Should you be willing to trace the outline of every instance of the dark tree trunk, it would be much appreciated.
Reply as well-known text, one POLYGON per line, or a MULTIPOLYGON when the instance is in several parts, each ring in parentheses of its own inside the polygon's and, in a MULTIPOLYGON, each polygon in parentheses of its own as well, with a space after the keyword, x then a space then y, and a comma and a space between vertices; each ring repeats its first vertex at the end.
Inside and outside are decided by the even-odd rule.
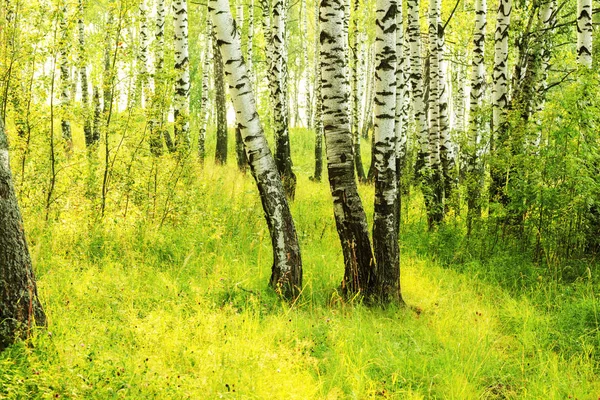
POLYGON ((241 129, 238 122, 235 129, 236 141, 236 154, 238 169, 243 172, 245 172, 248 166, 248 162, 244 147, 243 139, 241 133, 241 129))
POLYGON ((216 144, 215 163, 223 165, 227 163, 227 131, 226 108, 224 73, 223 59, 218 47, 217 41, 213 37, 214 53, 214 73, 215 91, 216 123, 217 127, 216 136, 216 144))
POLYGON ((0 352, 11 344, 17 339, 27 337, 33 325, 45 325, 46 318, 38 298, 34 274, 23 228, 23 223, 13 186, 8 154, 8 143, 4 131, 4 124, 0 118, 0 352))
POLYGON ((91 139, 91 145, 96 144, 100 140, 101 120, 101 113, 102 111, 100 103, 100 97, 98 87, 94 85, 93 90, 93 101, 92 99, 93 107, 93 129, 91 139))

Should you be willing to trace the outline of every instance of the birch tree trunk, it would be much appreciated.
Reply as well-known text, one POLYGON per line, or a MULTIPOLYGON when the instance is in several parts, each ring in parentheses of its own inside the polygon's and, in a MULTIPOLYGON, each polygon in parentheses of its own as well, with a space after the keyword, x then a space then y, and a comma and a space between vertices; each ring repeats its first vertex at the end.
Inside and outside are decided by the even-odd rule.
POLYGON ((454 171, 455 167, 455 158, 453 144, 450 135, 450 123, 449 112, 450 108, 449 99, 450 88, 448 84, 448 64, 445 55, 445 30, 441 18, 441 0, 438 2, 437 25, 437 46, 436 50, 437 54, 439 71, 438 76, 438 91, 439 121, 438 119, 440 138, 440 156, 442 169, 443 191, 443 210, 444 216, 447 211, 449 206, 449 201, 456 183, 454 171))
POLYGON ((289 134, 289 114, 287 100, 287 53, 285 40, 286 36, 286 27, 287 11, 283 0, 275 0, 272 11, 272 21, 271 42, 273 46, 273 60, 270 73, 272 81, 271 90, 271 95, 273 99, 273 116, 275 139, 276 143, 275 160, 280 175, 288 198, 293 199, 295 195, 296 181, 296 177, 292 169, 292 165, 289 134))
POLYGON ((95 143, 92 129, 92 125, 89 101, 89 91, 87 71, 87 59, 85 49, 85 43, 84 6, 83 0, 79 0, 78 5, 78 19, 79 53, 79 70, 81 85, 84 132, 86 147, 90 147, 95 143))
POLYGON ((440 98, 441 90, 440 86, 441 82, 440 75, 440 58, 438 42, 438 23, 441 4, 441 0, 430 0, 429 5, 429 94, 428 102, 429 108, 429 148, 431 160, 431 197, 429 211, 429 223, 430 227, 443 221, 444 217, 443 169, 442 171, 441 147, 440 98))
MULTIPOLYGON (((253 84, 255 83, 255 77, 253 61, 254 53, 253 45, 254 35, 254 0, 249 0, 248 9, 248 17, 247 21, 248 25, 247 32, 247 48, 246 63, 249 76, 250 79, 253 84)), ((253 86, 256 87, 256 85, 253 86)))
POLYGON ((174 136, 176 145, 180 151, 187 152, 190 146, 189 107, 190 82, 189 65, 188 36, 188 23, 187 0, 175 0, 173 3, 173 10, 175 57, 175 78, 173 103, 174 117, 174 136))
POLYGON ((323 119, 322 76, 320 65, 320 44, 319 40, 320 34, 319 7, 319 0, 315 0, 315 25, 316 29, 315 36, 315 52, 314 56, 315 62, 315 69, 314 73, 316 81, 315 90, 315 98, 316 100, 314 124, 315 134, 315 165, 314 174, 311 180, 319 182, 321 181, 323 166, 323 138, 324 134, 323 119))
POLYGON ((378 300, 383 303, 401 301, 400 284, 399 250, 397 224, 398 213, 397 206, 397 196, 398 192, 396 171, 397 157, 397 144, 395 128, 396 112, 396 29, 397 5, 395 0, 376 0, 376 34, 375 47, 376 55, 374 112, 375 116, 374 143, 375 173, 375 193, 373 235, 374 254, 376 261, 376 273, 374 293, 378 300))
POLYGON ((423 76, 422 74, 423 66, 421 58, 421 41, 419 19, 419 4, 417 0, 407 0, 408 12, 408 27, 407 32, 410 45, 410 85, 412 94, 412 98, 418 145, 418 151, 415 169, 417 178, 422 180, 424 186, 426 185, 423 179, 425 175, 425 171, 430 169, 430 157, 427 118, 425 108, 423 88, 423 76))
POLYGON ((467 183, 467 204, 468 208, 467 219, 467 229, 470 234, 473 219, 479 218, 481 214, 480 195, 480 189, 482 181, 482 171, 477 159, 483 128, 481 107, 483 99, 485 80, 485 65, 484 65, 486 18, 487 8, 486 0, 476 0, 475 7, 475 31, 473 41, 474 45, 472 67, 471 87, 470 100, 470 130, 468 139, 467 158, 467 170, 468 174, 467 183))
POLYGON ((71 90, 69 67, 68 63, 69 31, 67 25, 67 6, 63 5, 61 9, 60 26, 60 34, 61 36, 59 46, 60 50, 60 66, 61 88, 60 108, 61 110, 61 123, 62 135, 69 150, 72 146, 72 138, 71 127, 68 115, 70 104, 70 88, 71 90))
POLYGON ((289 299, 295 298, 300 292, 302 287, 302 263, 296 230, 274 160, 269 149, 257 112, 252 86, 243 59, 238 31, 231 29, 233 22, 230 12, 228 0, 209 0, 209 7, 216 33, 217 43, 223 58, 229 87, 249 162, 251 170, 257 184, 271 237, 274 259, 270 284, 279 293, 289 299))
POLYGON ((306 125, 307 129, 312 129, 312 110, 313 106, 312 104, 314 87, 312 84, 310 77, 309 51, 308 30, 307 0, 301 0, 301 13, 302 39, 303 63, 303 76, 302 80, 305 86, 305 98, 304 107, 306 119, 306 125))
POLYGON ((577 50, 578 58, 577 56, 578 63, 590 69, 592 65, 592 36, 593 32, 592 17, 592 0, 577 0, 577 50))
POLYGON ((146 2, 146 0, 142 0, 139 7, 140 28, 139 47, 138 59, 139 67, 136 86, 136 98, 135 102, 143 108, 147 105, 148 78, 148 50, 150 37, 148 23, 148 12, 146 2))
POLYGON ((112 90, 113 72, 111 66, 111 53, 114 48, 111 34, 114 22, 114 12, 113 8, 115 7, 114 2, 111 1, 108 5, 105 40, 104 47, 104 60, 103 80, 102 84, 103 88, 103 114, 107 116, 112 102, 112 90))
POLYGON ((3 120, 0 116, 0 352, 12 344, 15 340, 28 337, 34 325, 42 326, 46 324, 46 317, 38 298, 35 278, 24 232, 23 223, 12 180, 9 159, 7 138, 5 134, 3 120))
POLYGON ((365 94, 363 104, 364 113, 363 114, 361 130, 363 140, 368 138, 368 133, 372 126, 372 111, 373 101, 374 71, 373 52, 371 48, 367 48, 366 53, 365 70, 364 68, 365 78, 365 94))
POLYGON ((202 72, 202 84, 201 89, 202 91, 200 105, 200 125, 198 141, 198 154, 200 162, 203 164, 206 157, 205 141, 209 115, 209 73, 211 56, 212 36, 212 25, 209 20, 207 27, 207 32, 205 35, 205 47, 203 55, 202 72))
POLYGON ((165 0, 157 0, 156 7, 156 16, 154 50, 154 92, 152 98, 152 102, 149 121, 150 135, 149 142, 151 153, 155 156, 160 156, 163 152, 163 148, 164 114, 164 101, 166 88, 164 74, 164 29, 166 9, 165 6, 165 0))
POLYGON ((359 107, 360 101, 358 79, 358 65, 359 61, 358 54, 359 49, 358 44, 359 29, 358 24, 359 0, 354 0, 353 7, 353 11, 351 20, 353 29, 352 33, 352 37, 350 45, 350 54, 352 60, 350 64, 352 97, 352 134, 354 145, 355 168, 359 182, 365 182, 366 178, 362 161, 360 142, 359 121, 359 107))
POLYGON ((508 44, 510 20, 512 9, 511 0, 499 0, 494 40, 493 98, 493 123, 495 135, 498 135, 498 131, 505 128, 504 126, 506 118, 505 114, 508 104, 508 44))
POLYGON ((353 145, 349 117, 349 87, 347 77, 346 47, 343 36, 344 10, 343 0, 322 0, 320 4, 320 63, 322 75, 323 120, 326 145, 328 174, 334 206, 334 215, 344 257, 345 271, 341 290, 347 294, 360 293, 369 294, 372 283, 375 263, 369 237, 366 216, 357 189, 354 171, 353 145))
POLYGON ((408 114, 409 103, 406 83, 408 75, 408 60, 404 51, 406 43, 404 33, 403 10, 402 2, 397 3, 396 26, 396 81, 395 124, 396 148, 396 168, 397 184, 396 209, 398 213, 397 224, 397 234, 399 234, 400 222, 401 200, 402 191, 401 186, 401 179, 406 161, 407 148, 408 114))
MULTIPOLYGON (((235 129, 235 144, 237 165, 239 170, 245 173, 247 167, 247 163, 241 132, 239 127, 239 123, 237 123, 235 129)), ((244 24, 244 13, 243 0, 237 0, 236 9, 236 26, 240 38, 242 49, 244 44, 243 28, 244 24)))
MULTIPOLYGON (((509 105, 508 92, 508 44, 510 21, 512 10, 511 0, 500 0, 498 6, 494 44, 493 96, 492 100, 493 112, 492 120, 493 124, 493 139, 492 143, 493 147, 493 154, 497 156, 498 151, 503 147, 505 142, 508 128, 506 118, 506 113, 509 105)), ((490 189, 490 198, 492 202, 505 201, 503 193, 504 193, 505 171, 498 166, 492 163, 490 169, 491 180, 490 189)))

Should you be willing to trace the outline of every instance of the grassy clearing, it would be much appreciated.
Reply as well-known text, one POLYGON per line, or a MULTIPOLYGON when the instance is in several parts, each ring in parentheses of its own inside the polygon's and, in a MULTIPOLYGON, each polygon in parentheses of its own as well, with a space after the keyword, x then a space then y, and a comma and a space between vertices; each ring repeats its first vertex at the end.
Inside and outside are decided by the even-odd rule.
MULTIPOLYGON (((64 176, 63 196, 56 206, 57 221, 46 224, 32 196, 24 200, 24 213, 41 294, 49 319, 48 331, 39 331, 28 345, 17 344, 0 355, 0 398, 70 398, 93 399, 124 398, 263 398, 267 399, 422 398, 468 399, 473 398, 591 399, 599 397, 597 300, 593 283, 583 280, 564 287, 554 287, 541 278, 539 286, 517 292, 502 277, 501 271, 523 268, 513 262, 461 263, 459 268, 449 262, 458 249, 451 247, 452 227, 431 236, 423 231, 422 205, 416 196, 408 205, 402 245, 402 287, 409 308, 369 309, 356 302, 343 302, 336 291, 343 273, 341 252, 334 226, 328 184, 310 182, 312 140, 309 132, 298 130, 293 143, 298 181, 297 199, 292 206, 303 251, 305 286, 302 296, 292 305, 280 302, 266 286, 270 273, 271 254, 268 233, 251 176, 240 175, 234 167, 192 166, 173 184, 174 162, 165 160, 157 177, 163 186, 149 197, 150 163, 135 165, 136 177, 130 184, 114 184, 105 220, 95 219, 97 201, 76 184, 67 190, 70 181, 84 182, 86 167, 64 176)), ((372 215, 372 187, 361 187, 368 215, 372 215)), ((117 172, 127 171, 127 163, 115 166, 117 172)))

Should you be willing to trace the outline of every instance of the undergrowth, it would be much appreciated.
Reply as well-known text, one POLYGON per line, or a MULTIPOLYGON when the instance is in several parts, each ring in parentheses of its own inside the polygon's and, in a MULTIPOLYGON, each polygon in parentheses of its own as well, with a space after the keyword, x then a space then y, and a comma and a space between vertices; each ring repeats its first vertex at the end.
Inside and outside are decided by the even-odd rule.
MULTIPOLYGON (((51 398, 107 399, 112 398, 262 398, 266 399, 355 398, 530 398, 535 399, 596 398, 600 392, 597 278, 592 265, 571 267, 533 263, 532 255, 513 246, 509 241, 491 249, 488 235, 482 232, 467 239, 459 218, 428 234, 422 202, 416 192, 405 202, 401 240, 402 291, 408 307, 368 308, 356 300, 344 300, 337 291, 344 270, 327 181, 312 183, 312 134, 298 129, 291 138, 298 186, 292 209, 300 239, 304 268, 304 289, 298 300, 291 304, 280 301, 267 286, 272 262, 269 237, 252 177, 237 172, 234 165, 216 168, 209 159, 203 168, 192 157, 183 165, 166 155, 157 165, 148 157, 130 158, 126 145, 119 159, 133 160, 115 164, 104 219, 98 216, 97 180, 86 178, 90 170, 99 173, 100 163, 90 162, 83 152, 74 154, 61 178, 57 200, 53 203, 49 221, 44 221, 40 186, 20 186, 24 217, 41 296, 49 321, 47 329, 39 329, 29 342, 15 344, 0 355, 0 398, 18 399, 51 398)), ((373 188, 360 186, 367 215, 372 215, 373 188)), ((37 167, 30 164, 26 173, 33 174, 37 167)))

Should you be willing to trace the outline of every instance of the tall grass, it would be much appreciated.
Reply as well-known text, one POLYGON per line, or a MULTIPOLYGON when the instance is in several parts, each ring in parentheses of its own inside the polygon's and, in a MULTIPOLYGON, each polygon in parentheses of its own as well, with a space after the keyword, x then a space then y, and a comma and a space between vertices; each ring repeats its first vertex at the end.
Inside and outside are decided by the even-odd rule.
MULTIPOLYGON (((252 177, 238 172, 233 161, 226 167, 213 166, 211 156, 201 168, 193 157, 182 163, 166 156, 155 165, 145 149, 136 149, 137 137, 125 138, 114 164, 105 218, 98 218, 98 160, 89 161, 82 149, 64 161, 51 221, 45 223, 39 199, 43 191, 40 161, 28 163, 21 198, 40 294, 50 321, 47 329, 39 330, 27 344, 16 344, 0 355, 0 398, 161 399, 198 398, 329 399, 356 398, 530 398, 535 399, 596 398, 600 392, 598 369, 598 304, 594 280, 582 278, 569 285, 556 284, 526 259, 510 253, 482 262, 463 241, 460 222, 450 223, 435 233, 427 233, 422 202, 417 194, 405 203, 402 236, 402 290, 409 307, 380 309, 341 299, 337 291, 343 272, 342 254, 334 224, 328 184, 311 182, 313 137, 308 130, 295 130, 291 138, 298 184, 293 210, 304 260, 304 290, 292 305, 281 301, 267 287, 272 259, 268 233, 252 177)), ((373 188, 360 187, 367 214, 372 215, 373 188)), ((34 155, 42 157, 43 140, 34 144, 34 155)), ((18 162, 18 142, 13 150, 13 162, 18 162)), ((368 144, 362 151, 368 166, 368 144)))

